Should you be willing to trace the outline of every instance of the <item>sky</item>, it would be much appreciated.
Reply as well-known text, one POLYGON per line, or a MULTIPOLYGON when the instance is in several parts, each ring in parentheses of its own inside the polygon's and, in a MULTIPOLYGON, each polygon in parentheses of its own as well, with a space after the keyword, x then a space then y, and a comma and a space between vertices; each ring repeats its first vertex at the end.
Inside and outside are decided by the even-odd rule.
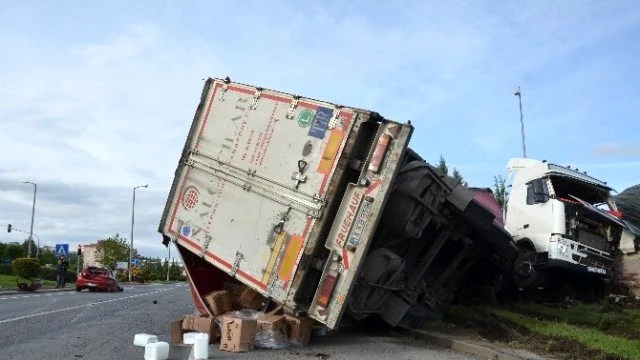
MULTIPOLYGON (((34 187, 22 181, 38 183, 34 230, 43 245, 92 243, 117 233, 129 239, 133 186, 149 184, 136 192, 134 245, 144 256, 167 256, 157 229, 182 148, 200 96, 204 78, 228 76, 235 81, 375 111, 397 122, 411 120, 415 130, 410 146, 432 163, 441 156, 473 186, 493 186, 493 175, 505 175, 508 158, 521 156, 520 117, 514 89, 521 86, 528 157, 573 166, 607 182, 619 192, 640 182, 640 72, 637 67, 640 51, 640 6, 636 1, 530 0, 516 1, 315 1, 306 3, 290 1, 38 1, 20 2, 0 0, 0 173, 0 224, 12 224, 15 229, 29 230, 34 187)), ((1 232, 0 241, 24 241, 26 234, 1 232)))

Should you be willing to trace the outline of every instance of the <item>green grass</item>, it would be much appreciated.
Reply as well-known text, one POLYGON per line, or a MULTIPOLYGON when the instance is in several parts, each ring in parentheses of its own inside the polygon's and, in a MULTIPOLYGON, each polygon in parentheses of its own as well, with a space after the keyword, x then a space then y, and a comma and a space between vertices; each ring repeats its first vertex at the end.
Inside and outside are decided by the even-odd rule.
POLYGON ((565 322, 570 324, 594 327, 601 330, 620 335, 625 335, 630 338, 640 338, 640 310, 636 309, 625 309, 619 308, 614 305, 600 304, 582 304, 564 308, 553 307, 531 303, 522 303, 514 306, 515 310, 528 315, 541 317, 547 320, 551 320, 565 322))
POLYGON ((526 328, 534 332, 544 335, 554 337, 560 337, 577 341, 590 348, 602 351, 609 354, 613 354, 628 359, 640 359, 640 341, 625 338, 607 334, 597 329, 591 328, 583 328, 563 322, 558 322, 539 320, 521 314, 506 310, 500 309, 489 310, 496 315, 526 328))
MULTIPOLYGON (((14 275, 0 275, 0 290, 15 290, 17 289, 16 280, 16 276, 14 275)), ((48 287, 55 287, 56 283, 55 281, 43 280, 43 284, 48 287)))

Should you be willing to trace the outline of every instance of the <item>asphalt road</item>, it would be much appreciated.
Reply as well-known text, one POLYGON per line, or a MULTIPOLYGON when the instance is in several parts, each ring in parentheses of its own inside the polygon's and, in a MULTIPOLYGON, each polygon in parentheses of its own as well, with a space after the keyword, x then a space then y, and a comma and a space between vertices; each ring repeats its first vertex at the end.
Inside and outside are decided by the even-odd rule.
MULTIPOLYGON (((157 334, 160 341, 168 341, 168 329, 170 321, 179 319, 194 311, 186 284, 167 285, 144 285, 126 286, 123 293, 78 293, 74 291, 12 295, 0 295, 0 359, 144 359, 144 348, 132 346, 135 333, 157 334)), ((311 360, 366 359, 437 359, 454 360, 473 359, 468 356, 445 349, 412 337, 405 333, 354 330, 322 337, 314 337, 310 346, 302 348, 292 348, 280 350, 255 350, 250 353, 240 354, 220 352, 215 344, 210 347, 210 359, 250 358, 255 359, 307 359, 311 360)), ((170 359, 188 360, 191 346, 171 346, 170 359)))
MULTIPOLYGON (((133 340, 136 333, 146 333, 157 334, 160 341, 168 341, 168 329, 170 321, 181 318, 186 314, 193 312, 193 306, 185 283, 166 285, 146 285, 124 286, 125 290, 119 293, 96 293, 68 291, 63 292, 17 295, 0 295, 0 359, 144 359, 144 348, 133 346, 133 340)), ((173 348, 171 352, 171 359, 187 359, 190 348, 173 348)))

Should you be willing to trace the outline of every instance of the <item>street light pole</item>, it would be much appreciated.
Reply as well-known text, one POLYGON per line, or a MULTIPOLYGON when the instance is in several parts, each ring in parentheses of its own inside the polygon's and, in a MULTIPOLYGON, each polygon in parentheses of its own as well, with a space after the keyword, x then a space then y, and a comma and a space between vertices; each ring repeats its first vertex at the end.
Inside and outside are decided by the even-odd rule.
POLYGON ((170 241, 167 247, 168 249, 167 266, 167 282, 170 281, 170 253, 171 243, 170 241))
POLYGON ((34 187, 34 191, 32 208, 31 221, 30 230, 30 234, 28 244, 28 252, 27 257, 30 258, 31 250, 31 244, 33 241, 33 234, 34 220, 35 208, 36 200, 37 188, 37 184, 29 181, 23 181, 23 183, 28 184, 32 184, 34 187))
POLYGON ((519 85, 514 92, 514 95, 518 97, 519 103, 520 120, 521 126, 521 132, 522 146, 523 158, 527 158, 526 152, 524 124, 523 115, 522 105, 521 92, 519 85))
POLYGON ((131 271, 133 243, 134 231, 135 208, 135 199, 136 189, 141 188, 146 188, 149 186, 146 184, 142 185, 133 187, 132 211, 131 219, 131 223, 130 246, 129 256, 128 273, 128 279, 130 283, 132 280, 131 271))

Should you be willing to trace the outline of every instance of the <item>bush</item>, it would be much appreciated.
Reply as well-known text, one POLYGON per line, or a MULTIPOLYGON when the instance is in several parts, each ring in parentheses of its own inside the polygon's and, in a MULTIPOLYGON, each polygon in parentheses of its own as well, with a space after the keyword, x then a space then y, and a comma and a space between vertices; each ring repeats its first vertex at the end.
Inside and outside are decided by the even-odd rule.
POLYGON ((16 276, 27 279, 37 278, 40 273, 40 264, 36 259, 32 258, 18 258, 14 260, 13 266, 16 276))
POLYGON ((57 281, 56 280, 56 269, 51 267, 41 267, 41 278, 45 280, 57 281))
POLYGON ((13 275, 14 273, 13 267, 11 266, 0 265, 0 275, 13 275))
MULTIPOLYGON (((56 269, 55 268, 47 267, 41 267, 41 278, 45 280, 57 281, 56 269)), ((65 275, 65 281, 66 283, 75 282, 77 277, 77 273, 74 271, 67 270, 66 274, 65 275)))

